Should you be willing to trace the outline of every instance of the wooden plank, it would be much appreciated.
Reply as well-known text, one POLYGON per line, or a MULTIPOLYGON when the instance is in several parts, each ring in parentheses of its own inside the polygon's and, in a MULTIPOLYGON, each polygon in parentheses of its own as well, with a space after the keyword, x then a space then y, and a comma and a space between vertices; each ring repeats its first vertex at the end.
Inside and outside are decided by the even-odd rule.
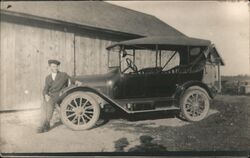
POLYGON ((6 103, 7 101, 7 97, 6 99, 5 94, 7 94, 7 66, 8 53, 4 53, 8 50, 8 44, 10 40, 9 39, 13 37, 8 36, 8 32, 9 33, 11 28, 10 27, 7 23, 1 21, 0 23, 1 25, 0 30, 1 28, 1 35, 0 33, 1 43, 0 47, 1 51, 1 54, 0 52, 1 58, 1 66, 0 64, 1 72, 0 78, 1 80, 0 84, 1 92, 1 101, 0 99, 1 105, 1 109, 6 103))
POLYGON ((101 51, 100 55, 101 53, 100 60, 100 73, 102 74, 107 73, 108 69, 108 54, 106 48, 107 46, 111 45, 112 41, 108 40, 101 40, 101 45, 100 49, 101 51))
POLYGON ((23 60, 23 62, 26 62, 26 68, 28 73, 25 75, 25 79, 27 79, 27 81, 23 81, 25 86, 22 90, 24 94, 25 98, 25 103, 29 106, 36 107, 41 106, 36 104, 41 103, 40 100, 40 90, 41 82, 40 78, 41 78, 40 74, 39 55, 37 48, 39 48, 40 38, 39 29, 37 28, 29 27, 25 27, 24 30, 25 35, 23 36, 24 38, 26 34, 26 42, 24 42, 25 47, 26 60, 23 60), (35 32, 39 32, 35 34, 35 37, 34 34, 35 32), (29 43, 28 45, 26 44, 29 43))
MULTIPOLYGON (((26 58, 27 57, 27 53, 25 49, 28 46, 25 46, 26 38, 25 38, 26 36, 24 32, 24 26, 20 25, 16 25, 15 29, 13 31, 16 35, 15 39, 14 39, 16 43, 15 48, 16 57, 17 57, 14 63, 12 64, 16 65, 18 70, 16 72, 14 77, 19 76, 16 81, 17 82, 12 84, 15 86, 15 90, 12 95, 10 96, 15 97, 16 102, 19 102, 19 104, 26 103, 26 96, 25 98, 23 89, 24 89, 26 85, 24 84, 29 81, 27 77, 25 77, 28 72, 26 64, 28 61, 26 58), (14 94, 14 92, 15 92, 17 93, 14 94), (18 94, 20 95, 17 95, 18 94)), ((8 104, 8 106, 20 106, 15 104, 17 103, 12 103, 14 104, 8 104)))
POLYGON ((62 59, 63 59, 65 63, 65 67, 64 71, 68 73, 69 75, 73 75, 74 69, 74 63, 73 65, 74 57, 74 40, 73 42, 74 38, 74 34, 73 33, 69 33, 65 32, 65 41, 64 45, 65 45, 64 51, 62 59))
POLYGON ((0 22, 0 63, 3 63, 1 64, 0 65, 0 105, 3 105, 4 104, 5 84, 4 84, 6 79, 5 75, 6 75, 4 62, 6 58, 6 57, 5 53, 3 53, 7 44, 7 40, 5 39, 7 39, 6 28, 6 23, 5 23, 1 21, 0 22))
POLYGON ((1 108, 3 108, 8 104, 14 104, 14 100, 15 101, 12 96, 12 95, 14 92, 13 91, 15 88, 15 83, 14 85, 15 79, 15 64, 13 64, 14 62, 15 56, 14 52, 15 46, 15 34, 12 30, 14 29, 15 25, 10 25, 1 21, 1 60, 2 58, 1 63, 1 108))

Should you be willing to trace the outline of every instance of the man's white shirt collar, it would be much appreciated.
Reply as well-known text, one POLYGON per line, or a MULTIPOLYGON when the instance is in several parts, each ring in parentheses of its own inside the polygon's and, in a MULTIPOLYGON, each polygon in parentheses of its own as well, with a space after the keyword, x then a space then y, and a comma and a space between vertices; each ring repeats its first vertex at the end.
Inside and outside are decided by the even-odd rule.
POLYGON ((57 73, 53 73, 52 71, 52 75, 51 73, 52 77, 52 79, 55 80, 57 73))

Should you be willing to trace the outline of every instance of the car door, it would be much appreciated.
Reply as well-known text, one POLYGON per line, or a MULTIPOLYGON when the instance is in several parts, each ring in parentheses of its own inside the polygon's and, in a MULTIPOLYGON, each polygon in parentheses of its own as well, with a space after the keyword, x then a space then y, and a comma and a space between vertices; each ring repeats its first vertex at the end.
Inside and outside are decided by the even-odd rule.
POLYGON ((121 98, 127 99, 132 98, 139 98, 144 96, 144 92, 145 78, 144 80, 145 76, 143 74, 133 73, 129 73, 127 74, 123 74, 121 78, 121 82, 122 94, 121 98))
POLYGON ((146 75, 145 80, 145 96, 148 97, 169 97, 174 93, 176 88, 176 84, 178 81, 178 74, 169 74, 162 72, 153 72, 155 73, 148 74, 146 75))
POLYGON ((176 89, 176 86, 179 81, 179 77, 180 77, 178 73, 173 73, 167 74, 163 72, 161 73, 160 73, 157 77, 159 85, 158 92, 158 96, 167 97, 169 97, 173 95, 176 89))
POLYGON ((158 81, 159 77, 157 76, 160 74, 156 73, 148 73, 146 74, 145 75, 145 88, 144 86, 145 92, 145 96, 148 97, 157 97, 158 95, 158 91, 160 87, 161 84, 158 81))

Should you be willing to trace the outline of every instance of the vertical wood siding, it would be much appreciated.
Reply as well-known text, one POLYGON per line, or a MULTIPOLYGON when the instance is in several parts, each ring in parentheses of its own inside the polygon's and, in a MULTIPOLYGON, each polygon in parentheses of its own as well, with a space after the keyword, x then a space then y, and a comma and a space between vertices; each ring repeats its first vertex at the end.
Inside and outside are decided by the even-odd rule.
MULTIPOLYGON (((60 69, 70 75, 74 75, 74 64, 75 66, 76 75, 105 74, 108 69, 107 57, 108 58, 106 47, 114 42, 121 40, 126 40, 121 37, 79 30, 79 29, 67 31, 67 29, 52 25, 48 25, 41 27, 36 24, 25 24, 1 21, 0 25, 1 33, 0 37, 1 41, 0 50, 1 48, 0 57, 0 110, 24 109, 29 108, 36 108, 41 105, 42 97, 42 93, 45 77, 49 74, 47 60, 53 58, 61 61, 61 65, 60 69)), ((156 60, 154 54, 148 53, 153 58, 146 58, 146 53, 140 58, 137 56, 138 65, 143 65, 153 63, 151 62, 156 60), (145 60, 147 59, 152 60, 152 61, 145 60)))
POLYGON ((76 75, 82 75, 99 74, 103 74, 107 72, 108 64, 107 59, 108 61, 108 56, 107 54, 106 47, 110 45, 113 42, 109 40, 104 40, 97 37, 98 36, 92 37, 85 37, 78 35, 77 34, 75 38, 76 40, 76 46, 75 44, 76 50, 76 75))
POLYGON ((1 76, 0 85, 1 89, 0 98, 0 110, 39 107, 42 98, 41 93, 44 83, 44 79, 48 72, 48 68, 47 59, 54 58, 62 61, 61 69, 73 75, 73 66, 72 62, 73 56, 73 34, 65 32, 52 30, 54 29, 45 29, 34 27, 15 24, 11 23, 1 22, 1 67, 1 76))

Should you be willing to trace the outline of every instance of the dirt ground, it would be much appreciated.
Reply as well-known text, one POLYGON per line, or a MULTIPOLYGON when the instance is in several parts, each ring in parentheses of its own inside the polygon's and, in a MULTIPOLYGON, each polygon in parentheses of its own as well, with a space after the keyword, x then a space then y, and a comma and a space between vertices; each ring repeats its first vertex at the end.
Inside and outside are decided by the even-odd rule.
POLYGON ((117 151, 146 151, 144 152, 153 151, 250 151, 250 97, 244 96, 218 96, 212 101, 208 117, 200 122, 192 123, 179 119, 176 111, 172 111, 157 113, 152 113, 142 114, 131 117, 119 114, 107 114, 103 116, 97 127, 86 131, 73 131, 62 125, 57 113, 54 114, 51 131, 41 134, 37 134, 36 130, 39 120, 39 110, 5 113, 0 113, 0 148, 1 152, 79 152, 99 152, 106 151, 110 152, 117 151))

